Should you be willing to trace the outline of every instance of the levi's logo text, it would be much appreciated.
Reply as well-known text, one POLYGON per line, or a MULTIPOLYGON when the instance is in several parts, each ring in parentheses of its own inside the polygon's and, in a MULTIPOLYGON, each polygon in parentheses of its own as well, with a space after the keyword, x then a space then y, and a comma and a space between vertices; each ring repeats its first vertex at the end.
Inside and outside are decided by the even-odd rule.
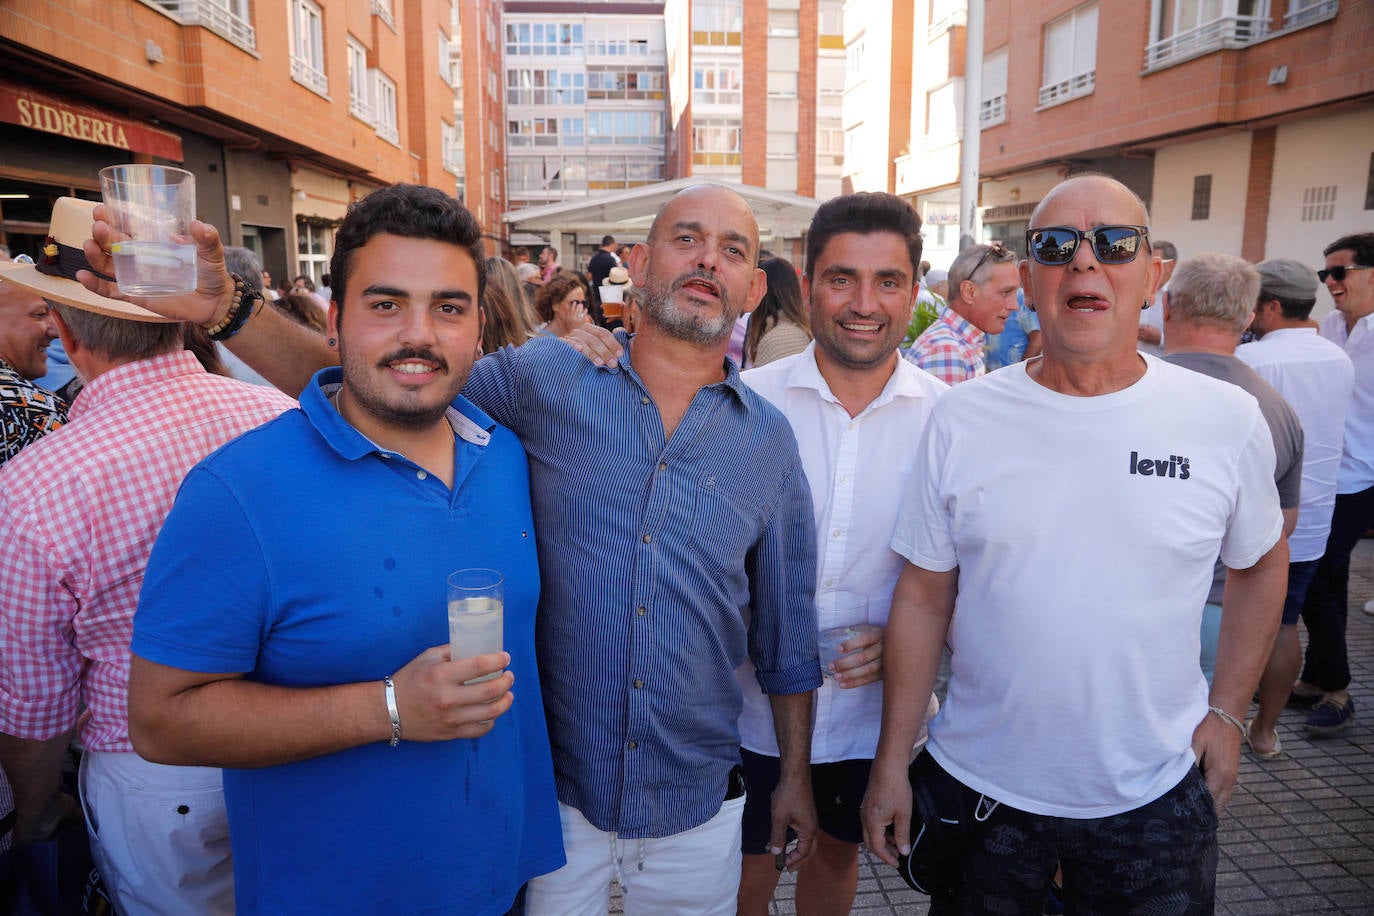
POLYGON ((1141 458, 1136 450, 1130 453, 1130 467, 1129 471, 1130 475, 1165 477, 1186 480, 1190 478, 1190 459, 1184 456, 1170 455, 1166 458, 1141 458))

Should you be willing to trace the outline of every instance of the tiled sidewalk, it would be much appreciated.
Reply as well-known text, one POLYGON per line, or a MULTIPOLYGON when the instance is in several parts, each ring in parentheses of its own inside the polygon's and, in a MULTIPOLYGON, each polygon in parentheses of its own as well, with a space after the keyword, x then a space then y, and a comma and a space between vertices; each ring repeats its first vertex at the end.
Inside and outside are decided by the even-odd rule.
MULTIPOLYGON (((1303 711, 1286 710, 1279 725, 1285 756, 1264 764, 1243 752, 1239 786, 1222 820, 1217 913, 1222 914, 1290 914, 1331 913, 1374 914, 1374 617, 1363 613, 1363 603, 1374 596, 1374 539, 1364 539, 1356 549, 1352 566, 1348 634, 1353 693, 1358 704, 1356 721, 1339 737, 1310 742, 1302 733, 1303 711)), ((926 898, 909 890, 889 867, 864 852, 861 858, 861 879, 853 914, 926 914, 926 898)), ((775 895, 773 913, 795 914, 790 880, 775 895)))

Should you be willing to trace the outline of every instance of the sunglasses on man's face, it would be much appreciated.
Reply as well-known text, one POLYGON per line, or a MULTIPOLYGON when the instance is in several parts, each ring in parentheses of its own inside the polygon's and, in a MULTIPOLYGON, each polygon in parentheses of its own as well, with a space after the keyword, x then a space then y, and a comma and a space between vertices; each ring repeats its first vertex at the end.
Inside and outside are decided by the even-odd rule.
POLYGON ((1120 225, 1106 225, 1084 230, 1063 226, 1054 226, 1027 230, 1026 237, 1028 250, 1033 259, 1042 265, 1061 266, 1072 261, 1082 240, 1089 241, 1096 259, 1104 265, 1117 265, 1129 263, 1135 259, 1143 244, 1148 247, 1148 229, 1142 226, 1120 225))
POLYGON ((1337 282, 1345 282, 1347 271, 1354 271, 1366 269, 1370 269, 1368 265, 1363 266, 1359 265, 1338 265, 1331 268, 1318 270, 1317 274, 1320 282, 1325 283, 1329 277, 1337 282))

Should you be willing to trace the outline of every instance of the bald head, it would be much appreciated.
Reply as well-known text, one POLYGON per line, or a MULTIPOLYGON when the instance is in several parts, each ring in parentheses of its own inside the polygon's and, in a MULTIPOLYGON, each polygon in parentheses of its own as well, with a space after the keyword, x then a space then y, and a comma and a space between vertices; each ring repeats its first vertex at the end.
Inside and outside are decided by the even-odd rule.
POLYGON ((749 250, 756 258, 758 250, 758 231, 757 222, 747 202, 738 193, 722 186, 710 184, 700 184, 683 189, 674 195, 660 208, 651 225, 647 239, 651 246, 660 241, 660 231, 672 229, 685 222, 700 223, 700 215, 713 213, 723 207, 719 212, 730 214, 735 223, 734 231, 749 244, 749 250))
POLYGON ((1107 175, 1091 173, 1071 177, 1055 186, 1041 201, 1033 211, 1030 222, 1032 228, 1043 226, 1041 217, 1046 209, 1057 202, 1060 197, 1074 197, 1084 194, 1095 197, 1103 194, 1107 199, 1118 198, 1122 215, 1120 223, 1149 227, 1149 217, 1145 203, 1138 195, 1123 183, 1107 175))

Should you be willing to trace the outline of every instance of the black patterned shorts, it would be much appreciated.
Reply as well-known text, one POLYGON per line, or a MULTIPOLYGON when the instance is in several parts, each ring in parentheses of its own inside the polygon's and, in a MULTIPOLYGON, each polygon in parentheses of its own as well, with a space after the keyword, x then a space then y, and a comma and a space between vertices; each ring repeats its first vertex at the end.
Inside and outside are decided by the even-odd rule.
POLYGON ((1121 814, 1096 819, 1074 819, 1031 814, 1001 804, 965 859, 959 885, 949 894, 932 900, 931 914, 1042 914, 1056 866, 1062 866, 1065 912, 1072 914, 1150 914, 1177 916, 1213 913, 1218 855, 1217 820, 1213 800, 1198 769, 1193 767, 1178 785, 1153 802, 1121 814))

